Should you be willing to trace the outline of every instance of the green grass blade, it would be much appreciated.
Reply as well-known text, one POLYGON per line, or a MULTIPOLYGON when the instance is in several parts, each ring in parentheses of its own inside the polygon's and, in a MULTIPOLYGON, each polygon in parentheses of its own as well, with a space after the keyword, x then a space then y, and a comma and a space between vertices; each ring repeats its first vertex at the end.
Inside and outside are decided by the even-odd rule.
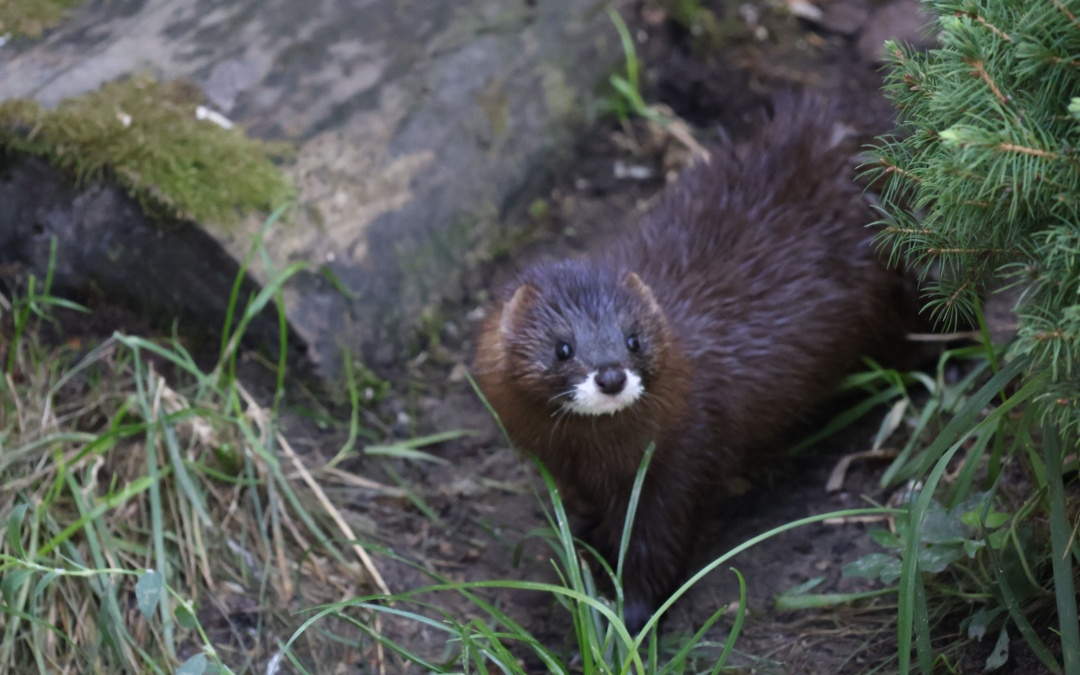
POLYGON ((1060 429, 1054 424, 1047 424, 1044 430, 1044 444, 1047 480, 1047 499, 1049 503, 1049 517, 1055 597, 1057 607, 1065 675, 1080 675, 1080 624, 1078 620, 1072 563, 1069 548, 1073 533, 1070 525, 1062 473, 1062 447, 1060 429))
MULTIPOLYGON (((994 376, 974 395, 965 404, 924 452, 923 472, 930 471, 918 498, 910 507, 908 528, 904 542, 898 603, 898 648, 899 672, 904 675, 910 672, 910 659, 915 619, 925 620, 925 615, 917 617, 917 593, 922 592, 922 579, 917 566, 917 554, 921 539, 922 522, 929 507, 936 487, 950 460, 960 448, 963 440, 980 426, 1003 415, 1010 407, 1003 405, 976 426, 975 421, 992 399, 1027 366, 1029 359, 1023 356, 1016 359, 994 376)), ((1031 384, 1038 384, 1036 379, 1022 389, 1026 391, 1023 397, 1019 391, 1011 400, 1014 407, 1033 393, 1031 384)))
POLYGON ((745 580, 742 574, 736 568, 730 568, 738 576, 740 591, 739 602, 739 609, 720 656, 710 675, 716 675, 724 665, 734 649, 735 644, 744 622, 747 610, 747 588, 745 580))

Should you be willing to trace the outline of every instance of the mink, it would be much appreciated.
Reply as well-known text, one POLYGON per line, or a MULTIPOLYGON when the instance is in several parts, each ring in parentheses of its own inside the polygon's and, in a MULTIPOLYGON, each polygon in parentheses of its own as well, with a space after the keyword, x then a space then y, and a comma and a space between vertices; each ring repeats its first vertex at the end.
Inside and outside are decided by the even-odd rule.
POLYGON ((828 396, 861 355, 872 352, 898 330, 902 276, 879 260, 873 245, 872 212, 855 181, 850 149, 836 141, 836 110, 808 96, 777 100, 774 114, 738 154, 730 147, 713 148, 711 159, 686 169, 666 190, 636 228, 623 233, 614 244, 583 259, 540 264, 522 273, 497 296, 479 335, 475 370, 479 384, 515 445, 542 460, 584 525, 578 534, 614 567, 636 472, 650 443, 656 451, 647 471, 624 563, 624 619, 636 632, 686 577, 700 519, 725 495, 747 460, 778 449, 786 432, 828 396))

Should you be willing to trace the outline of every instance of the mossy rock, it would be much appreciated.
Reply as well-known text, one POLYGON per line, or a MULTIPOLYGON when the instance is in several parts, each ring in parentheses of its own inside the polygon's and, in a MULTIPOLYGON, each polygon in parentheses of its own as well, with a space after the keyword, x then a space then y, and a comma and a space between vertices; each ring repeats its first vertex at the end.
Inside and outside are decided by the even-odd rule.
POLYGON ((238 128, 227 129, 197 115, 203 96, 198 87, 183 81, 160 83, 144 76, 106 83, 99 91, 67 99, 53 110, 46 110, 32 100, 19 99, 0 102, 0 146, 43 157, 83 182, 112 178, 127 190, 148 212, 212 224, 233 224, 245 213, 271 210, 287 201, 293 191, 273 159, 291 151, 285 143, 269 143, 249 138, 238 128))
POLYGON ((234 225, 204 230, 237 261, 245 259, 255 239, 266 246, 250 272, 262 284, 284 267, 306 262, 310 269, 292 278, 284 291, 288 318, 319 371, 332 377, 341 373, 343 351, 378 369, 401 365, 425 330, 422 319, 443 301, 477 302, 467 283, 492 246, 516 228, 502 222, 511 205, 565 158, 578 131, 594 117, 597 90, 623 57, 603 0, 553 0, 541 3, 507 3, 502 0, 430 0, 419 14, 396 3, 362 3, 334 0, 317 8, 288 0, 241 0, 207 9, 183 0, 154 3, 91 3, 79 8, 40 41, 12 40, 0 50, 0 127, 11 147, 41 156, 90 185, 119 185, 152 212, 178 216, 184 222, 234 225), (296 155, 276 167, 277 145, 239 143, 243 136, 194 118, 200 90, 212 108, 238 122, 252 136, 288 141, 296 155), (267 231, 260 215, 292 197, 298 203, 289 218, 267 231), (150 72, 164 85, 131 76, 150 72), (212 143, 190 130, 217 134, 212 143), (295 188, 278 178, 279 167, 295 188))
POLYGON ((63 19, 70 9, 80 4, 80 0, 4 0, 0 5, 0 36, 40 38, 45 30, 55 25, 63 19))

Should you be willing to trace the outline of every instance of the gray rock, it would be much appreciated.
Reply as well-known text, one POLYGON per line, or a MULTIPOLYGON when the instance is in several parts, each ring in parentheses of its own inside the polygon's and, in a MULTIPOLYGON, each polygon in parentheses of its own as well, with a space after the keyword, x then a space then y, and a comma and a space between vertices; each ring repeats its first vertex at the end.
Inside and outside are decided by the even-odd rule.
MULTIPOLYGON (((124 75, 149 71, 161 79, 186 77, 200 85, 216 108, 257 135, 290 139, 300 143, 296 161, 286 168, 299 186, 301 206, 289 221, 272 229, 265 243, 276 269, 298 259, 310 262, 313 270, 287 287, 288 315, 311 358, 326 375, 339 373, 341 349, 385 366, 404 356, 422 312, 459 293, 461 274, 493 238, 500 215, 528 179, 544 169, 572 136, 572 126, 587 119, 595 87, 622 56, 616 35, 599 0, 426 0, 422 2, 243 0, 224 4, 207 0, 146 0, 142 2, 90 2, 41 42, 16 41, 0 47, 0 98, 32 97, 48 106, 124 75), (349 290, 343 294, 328 280, 334 277, 349 290)), ((232 232, 205 223, 206 231, 237 260, 244 255, 262 223, 254 219, 232 232)), ((64 256, 81 242, 64 238, 64 256)), ((252 273, 264 283, 269 272, 257 267, 252 273)))
MULTIPOLYGON (((52 242, 56 240, 58 254, 53 269, 53 292, 69 293, 93 290, 116 300, 205 325, 223 326, 231 289, 240 268, 216 240, 192 222, 152 220, 130 196, 114 186, 102 185, 75 186, 70 178, 41 159, 0 154, 0 260, 19 260, 40 273, 49 268, 52 242)), ((246 334, 257 343, 272 347, 278 342, 277 320, 267 311, 255 319, 246 334)), ((246 300, 259 290, 253 280, 245 276, 240 287, 238 319, 246 300)))

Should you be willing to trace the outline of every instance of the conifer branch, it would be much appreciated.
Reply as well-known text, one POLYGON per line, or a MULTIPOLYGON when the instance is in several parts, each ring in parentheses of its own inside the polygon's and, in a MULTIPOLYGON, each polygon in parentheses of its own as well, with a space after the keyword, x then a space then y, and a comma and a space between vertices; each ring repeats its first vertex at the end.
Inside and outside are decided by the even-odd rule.
POLYGON ((974 68, 972 75, 978 76, 989 86, 999 102, 1003 105, 1008 105, 1008 100, 998 87, 997 85, 987 72, 983 61, 965 57, 963 60, 974 68))
POLYGON ((881 158, 880 163, 887 168, 885 168, 885 173, 890 174, 895 173, 903 176, 917 183, 921 182, 921 179, 913 174, 892 163, 885 158, 881 158))
POLYGON ((1074 0, 930 0, 925 4, 939 13, 940 48, 924 53, 898 49, 894 41, 887 45, 892 69, 885 86, 908 136, 889 136, 875 154, 872 171, 884 179, 880 206, 885 215, 879 237, 893 261, 903 257, 918 272, 930 299, 927 307, 933 317, 949 322, 973 315, 984 282, 994 277, 1026 288, 1017 321, 1018 351, 1032 354, 1032 370, 1047 374, 1039 399, 1047 401, 1043 414, 1080 435, 1080 324, 1078 263, 1080 248, 1080 144, 1076 141, 1080 111, 1080 94, 1075 85, 1080 68, 1080 5, 1074 0), (926 274, 935 268, 942 271, 936 280, 926 274), (1051 405, 1056 400, 1069 402, 1061 407, 1051 405))
POLYGON ((957 299, 974 283, 973 279, 969 278, 945 301, 945 307, 952 308, 957 299))
POLYGON ((1056 56, 1052 56, 1045 59, 1047 63, 1058 65, 1066 65, 1075 68, 1080 67, 1080 61, 1072 59, 1068 59, 1056 56))
POLYGON ((1052 152, 1009 143, 1002 143, 997 146, 1000 150, 1015 152, 1052 159, 1058 159, 1061 157, 1056 153, 1052 152))
POLYGON ((1080 22, 1075 15, 1070 12, 1063 4, 1060 0, 1054 0, 1054 4, 1056 8, 1060 10, 1076 27, 1080 27, 1080 22))
POLYGON ((995 255, 1010 252, 1010 249, 994 248, 996 249, 970 248, 932 248, 927 249, 928 254, 935 255, 962 254, 975 255, 981 258, 989 257, 991 255, 995 255))
POLYGON ((1034 335, 1034 339, 1039 342, 1047 342, 1061 339, 1070 336, 1064 329, 1060 329, 1048 332, 1039 332, 1034 335))
MULTIPOLYGON (((968 12, 966 15, 984 26, 990 30, 1003 40, 1011 43, 1013 41, 1006 33, 989 22, 983 17, 973 12, 968 12)), ((961 12, 957 12, 958 16, 965 15, 961 12)))

